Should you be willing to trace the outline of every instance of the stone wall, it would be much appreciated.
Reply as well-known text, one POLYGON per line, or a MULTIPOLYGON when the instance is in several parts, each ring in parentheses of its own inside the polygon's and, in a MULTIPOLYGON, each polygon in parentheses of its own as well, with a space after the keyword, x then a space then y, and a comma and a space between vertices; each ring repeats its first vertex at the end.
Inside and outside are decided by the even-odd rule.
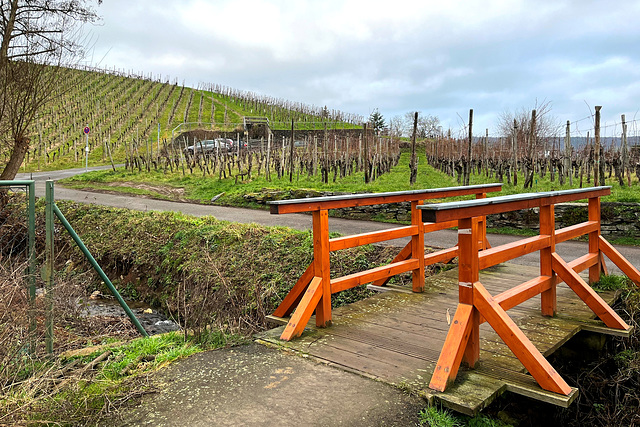
MULTIPOLYGON (((601 206, 602 234, 614 237, 640 237, 640 203, 625 203, 603 202, 601 206)), ((331 210, 333 216, 357 219, 368 219, 394 221, 410 221, 410 202, 392 204, 365 206, 331 210)), ((538 208, 529 209, 488 216, 487 221, 488 227, 493 228, 506 227, 537 230, 539 227, 538 208)), ((247 201, 266 205, 268 201, 312 197, 349 194, 336 192, 321 192, 310 190, 284 190, 264 189, 259 193, 253 193, 243 196, 247 201)), ((566 203, 555 206, 556 228, 560 228, 576 224, 587 220, 587 203, 566 203)))

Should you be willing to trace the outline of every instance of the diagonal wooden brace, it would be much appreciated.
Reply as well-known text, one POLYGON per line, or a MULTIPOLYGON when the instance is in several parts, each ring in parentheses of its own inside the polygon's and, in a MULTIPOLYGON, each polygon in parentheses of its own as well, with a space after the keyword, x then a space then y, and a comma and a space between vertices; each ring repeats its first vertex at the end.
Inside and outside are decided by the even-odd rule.
POLYGON ((281 303, 272 314, 275 316, 280 317, 284 317, 288 316, 292 313, 299 303, 305 290, 306 290, 314 275, 314 265, 312 262, 307 268, 303 274, 285 297, 281 303))
POLYGON ((429 385, 430 388, 439 391, 444 391, 449 384, 455 380, 463 357, 472 328, 472 315, 475 309, 472 305, 459 303, 454 316, 429 385))
POLYGON ((557 393, 567 395, 572 391, 571 387, 567 384, 501 307, 487 291, 480 282, 475 282, 474 287, 474 305, 491 326, 543 389, 557 393))
POLYGON ((598 317, 610 328, 627 330, 630 328, 601 297, 556 253, 552 253, 552 268, 557 274, 598 317))
MULTIPOLYGON (((410 258, 412 254, 412 243, 413 242, 409 241, 393 260, 391 263, 392 264, 397 262, 406 260, 410 258)), ((381 279, 372 282, 373 285, 378 286, 385 286, 392 277, 389 277, 381 279)))
POLYGON ((288 323, 280 337, 283 340, 288 341, 295 337, 300 336, 317 306, 323 294, 322 278, 315 276, 312 280, 288 323))
POLYGON ((605 255, 630 279, 638 286, 640 286, 640 273, 627 259, 623 257, 621 253, 610 244, 606 239, 599 235, 599 247, 601 252, 605 255))

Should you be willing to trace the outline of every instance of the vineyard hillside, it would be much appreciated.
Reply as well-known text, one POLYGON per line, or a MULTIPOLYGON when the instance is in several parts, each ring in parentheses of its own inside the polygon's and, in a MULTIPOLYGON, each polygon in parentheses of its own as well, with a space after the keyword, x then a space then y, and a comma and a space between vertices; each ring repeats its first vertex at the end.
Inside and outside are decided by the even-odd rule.
POLYGON ((289 129, 293 120, 300 129, 322 129, 327 125, 354 128, 364 119, 356 115, 243 91, 216 84, 202 84, 196 89, 161 76, 132 74, 116 70, 86 69, 64 69, 64 78, 53 101, 42 108, 30 134, 30 148, 25 158, 24 170, 48 170, 84 166, 86 145, 89 144, 89 163, 124 162, 128 150, 139 149, 143 151, 163 149, 178 133, 200 129, 206 129, 229 132, 242 131, 245 117, 267 118, 271 130, 289 129), (89 128, 88 140, 84 132, 84 128, 89 128))

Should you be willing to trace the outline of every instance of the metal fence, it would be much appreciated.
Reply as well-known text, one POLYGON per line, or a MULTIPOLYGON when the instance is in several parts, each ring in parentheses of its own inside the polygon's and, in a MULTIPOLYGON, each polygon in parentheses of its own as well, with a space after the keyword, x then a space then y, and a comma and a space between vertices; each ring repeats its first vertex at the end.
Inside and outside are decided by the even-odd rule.
POLYGON ((19 259, 26 260, 27 265, 24 285, 27 289, 30 304, 29 315, 29 334, 31 338, 28 344, 28 350, 31 354, 35 349, 36 313, 35 309, 36 287, 36 269, 35 234, 35 182, 31 180, 0 181, 0 261, 19 259))

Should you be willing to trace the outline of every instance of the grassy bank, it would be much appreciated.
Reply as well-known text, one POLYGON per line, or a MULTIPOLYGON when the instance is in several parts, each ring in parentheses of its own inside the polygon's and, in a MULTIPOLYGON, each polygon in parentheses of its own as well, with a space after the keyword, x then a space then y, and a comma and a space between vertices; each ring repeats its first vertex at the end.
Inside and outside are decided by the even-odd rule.
MULTIPOLYGON (((55 233, 56 263, 54 297, 54 358, 47 358, 43 347, 46 298, 37 297, 38 328, 33 335, 29 333, 28 316, 29 304, 24 285, 25 262, 0 268, 0 425, 20 422, 77 425, 92 422, 150 391, 146 375, 176 359, 200 351, 228 346, 242 341, 242 337, 265 327, 265 316, 273 311, 312 260, 312 233, 295 231, 284 227, 275 228, 219 221, 211 217, 194 218, 177 213, 142 212, 59 201, 58 206, 125 298, 148 302, 176 319, 190 335, 173 334, 148 340, 132 339, 138 335, 127 319, 82 317, 76 302, 95 291, 108 292, 62 228, 55 233), (27 354, 25 344, 34 340, 38 343, 34 357, 27 354), (75 352, 92 345, 103 346, 86 353, 75 352)), ((393 255, 391 251, 367 246, 332 253, 333 275, 345 275, 388 262, 393 255)), ((333 307, 369 296, 369 291, 361 287, 333 295, 333 307)), ((44 230, 43 205, 41 200, 37 207, 37 230, 44 230)), ((43 252, 43 233, 37 233, 38 254, 43 252)))

